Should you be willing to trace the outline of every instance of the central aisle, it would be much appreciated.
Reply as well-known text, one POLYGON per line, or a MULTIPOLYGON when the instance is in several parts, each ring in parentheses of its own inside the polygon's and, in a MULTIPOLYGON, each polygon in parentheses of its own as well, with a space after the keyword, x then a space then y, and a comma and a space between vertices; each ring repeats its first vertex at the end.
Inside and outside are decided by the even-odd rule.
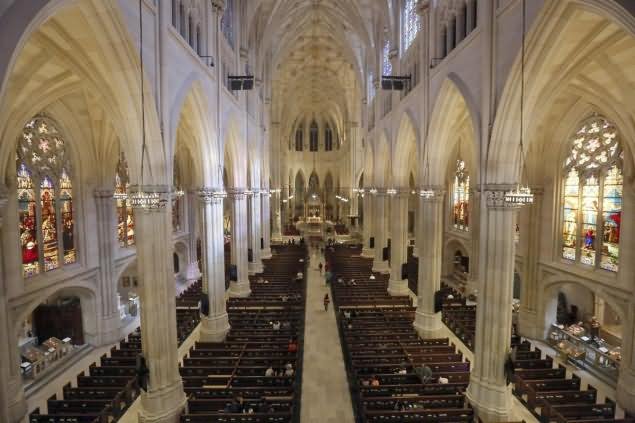
POLYGON ((307 293, 305 323, 301 417, 301 423, 353 423, 354 419, 345 366, 339 338, 333 305, 331 301, 328 312, 324 312, 323 299, 325 293, 329 292, 324 283, 324 279, 317 268, 319 262, 324 263, 324 259, 318 250, 311 250, 309 268, 307 278, 307 293))

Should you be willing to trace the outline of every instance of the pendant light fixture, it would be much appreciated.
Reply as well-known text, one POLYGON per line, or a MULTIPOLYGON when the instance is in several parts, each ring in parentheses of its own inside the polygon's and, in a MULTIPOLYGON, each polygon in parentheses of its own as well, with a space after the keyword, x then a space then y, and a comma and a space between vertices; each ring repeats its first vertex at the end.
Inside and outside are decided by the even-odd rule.
POLYGON ((521 81, 520 104, 520 121, 519 154, 519 182, 515 188, 505 193, 504 202, 511 206, 521 206, 528 205, 533 203, 534 197, 527 182, 523 186, 523 177, 526 177, 526 167, 523 144, 524 130, 524 105, 525 71, 525 35, 526 31, 525 6, 525 0, 521 0, 522 34, 521 61, 521 81))
POLYGON ((139 0, 139 14, 140 44, 139 48, 140 64, 140 84, 141 106, 141 131, 142 143, 141 154, 140 177, 140 184, 133 189, 130 195, 130 203, 133 208, 148 211, 164 209, 168 202, 169 193, 165 187, 153 186, 148 186, 144 185, 144 167, 146 148, 145 104, 144 75, 143 42, 143 19, 142 0, 139 0))

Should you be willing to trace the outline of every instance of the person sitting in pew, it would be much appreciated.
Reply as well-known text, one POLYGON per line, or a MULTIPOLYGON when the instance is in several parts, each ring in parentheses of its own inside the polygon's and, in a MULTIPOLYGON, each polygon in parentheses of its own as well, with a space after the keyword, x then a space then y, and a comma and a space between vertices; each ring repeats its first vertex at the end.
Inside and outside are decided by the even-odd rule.
POLYGON ((284 321, 283 323, 282 321, 282 328, 285 329, 290 329, 291 325, 292 324, 288 321, 284 321))
POLYGON ((424 364, 419 366, 415 367, 414 371, 415 373, 419 378, 422 384, 426 384, 431 382, 433 377, 433 373, 431 368, 424 364))
POLYGON ((378 378, 374 375, 371 378, 370 382, 370 386, 376 387, 380 386, 380 382, 378 378))
POLYGON ((275 375, 273 367, 271 365, 266 369, 265 374, 266 377, 271 377, 275 375))
POLYGON ((287 363, 285 367, 284 376, 290 377, 294 375, 294 371, 293 366, 291 363, 287 363))
POLYGON ((351 318, 351 314, 350 311, 346 310, 344 310, 343 314, 346 319, 350 319, 351 318))
POLYGON ((279 331, 281 326, 281 325, 280 321, 274 321, 272 324, 272 329, 275 331, 279 331))
POLYGON ((292 338, 289 340, 288 347, 288 352, 297 352, 298 350, 298 345, 296 340, 292 338))
POLYGON ((400 366, 397 370, 397 374, 407 374, 407 364, 404 362, 402 362, 400 366))
POLYGON ((370 386, 370 380, 366 379, 362 379, 361 382, 362 386, 366 387, 370 386))

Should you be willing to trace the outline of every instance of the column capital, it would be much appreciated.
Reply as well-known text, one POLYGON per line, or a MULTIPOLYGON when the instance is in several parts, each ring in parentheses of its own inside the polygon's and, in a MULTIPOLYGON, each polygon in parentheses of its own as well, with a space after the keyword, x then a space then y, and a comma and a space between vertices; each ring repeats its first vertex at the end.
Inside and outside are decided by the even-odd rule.
POLYGON ((428 203, 441 202, 444 198, 446 192, 441 185, 432 185, 423 187, 417 192, 420 198, 424 203, 428 203))
POLYGON ((200 187, 196 193, 200 202, 203 204, 220 204, 224 196, 226 195, 222 189, 207 187, 200 187))

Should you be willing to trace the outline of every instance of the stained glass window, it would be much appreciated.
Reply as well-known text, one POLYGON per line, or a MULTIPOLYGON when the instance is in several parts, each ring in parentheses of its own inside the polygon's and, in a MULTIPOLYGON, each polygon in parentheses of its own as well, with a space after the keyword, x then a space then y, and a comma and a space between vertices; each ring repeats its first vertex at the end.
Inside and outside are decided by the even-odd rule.
POLYGON ((132 207, 128 198, 128 190, 130 185, 128 167, 123 151, 120 155, 115 174, 115 195, 118 221, 117 228, 117 236, 121 247, 133 246, 135 242, 134 234, 135 230, 134 216, 132 207))
POLYGON ((415 39, 421 27, 421 22, 420 17, 417 13, 416 8, 416 0, 404 0, 403 17, 402 15, 403 22, 403 40, 404 50, 406 52, 415 39))
POLYGON ((619 267, 619 245, 622 204, 622 191, 623 181, 622 168, 623 154, 619 141, 619 135, 614 125, 603 117, 593 116, 582 124, 572 137, 570 151, 564 163, 563 201, 562 258, 611 271, 617 272, 619 267))
POLYGON ((227 41, 232 48, 234 47, 233 20, 234 8, 234 4, 233 0, 226 0, 225 10, 221 19, 221 29, 227 41))
POLYGON ((22 261, 22 272, 25 279, 46 271, 57 269, 63 264, 70 264, 76 262, 76 250, 74 242, 74 223, 72 189, 72 183, 70 175, 70 164, 66 154, 64 141, 54 122, 49 118, 38 115, 28 122, 23 129, 17 148, 17 189, 20 237, 22 261))
POLYGON ((295 138, 295 150, 298 151, 303 151, 303 134, 304 130, 302 125, 301 125, 296 129, 295 138))
POLYGON ((332 151, 333 147, 333 134, 332 130, 328 124, 327 123, 325 130, 325 150, 328 151, 332 151))
POLYGON ((469 230, 469 200, 470 178, 463 160, 459 159, 457 161, 453 189, 453 226, 457 229, 467 231, 469 230))
POLYGON ((384 43, 383 49, 382 52, 382 73, 384 76, 393 74, 392 73, 392 64, 390 60, 390 42, 387 38, 384 43))
POLYGON ((310 151, 315 152, 313 151, 318 151, 318 127, 317 122, 313 121, 310 126, 310 140, 309 138, 310 144, 310 151))

